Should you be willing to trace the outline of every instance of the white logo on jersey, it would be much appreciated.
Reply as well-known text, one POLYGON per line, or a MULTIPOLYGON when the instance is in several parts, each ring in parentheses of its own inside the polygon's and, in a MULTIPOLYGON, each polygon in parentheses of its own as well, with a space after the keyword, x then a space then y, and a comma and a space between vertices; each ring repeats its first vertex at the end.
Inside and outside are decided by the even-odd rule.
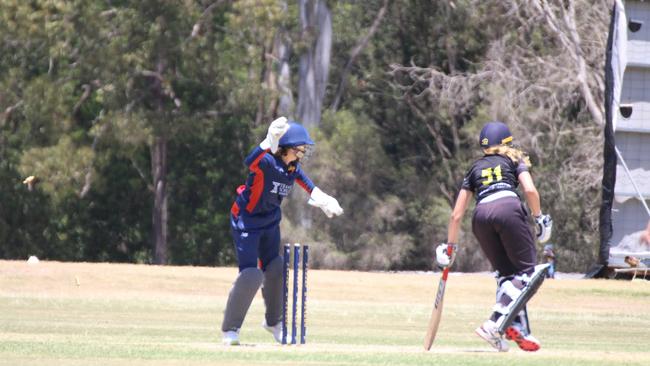
POLYGON ((292 185, 288 185, 283 183, 272 181, 273 187, 269 193, 273 193, 278 194, 282 196, 287 196, 289 193, 292 187, 292 185))

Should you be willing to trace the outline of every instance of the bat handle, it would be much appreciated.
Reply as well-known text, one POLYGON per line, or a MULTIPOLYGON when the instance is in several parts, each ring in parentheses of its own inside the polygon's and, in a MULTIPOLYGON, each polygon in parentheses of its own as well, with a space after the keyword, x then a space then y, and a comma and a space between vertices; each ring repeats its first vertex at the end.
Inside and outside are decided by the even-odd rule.
POLYGON ((449 243, 448 242, 447 253, 450 257, 453 255, 456 248, 455 244, 449 243))
POLYGON ((452 243, 447 243, 447 255, 449 256, 450 260, 449 265, 446 267, 450 267, 453 264, 457 249, 458 249, 456 244, 452 243))

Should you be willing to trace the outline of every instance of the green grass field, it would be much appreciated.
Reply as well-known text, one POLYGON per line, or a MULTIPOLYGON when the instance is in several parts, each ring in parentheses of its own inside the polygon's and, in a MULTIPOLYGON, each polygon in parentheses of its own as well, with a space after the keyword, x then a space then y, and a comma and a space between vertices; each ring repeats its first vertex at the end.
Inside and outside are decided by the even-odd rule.
POLYGON ((647 365, 650 361, 650 281, 626 281, 569 279, 547 280, 528 308, 534 333, 542 343, 542 350, 528 354, 514 347, 507 353, 496 353, 472 331, 489 315, 495 291, 493 278, 486 274, 452 274, 448 282, 444 312, 438 336, 431 351, 424 352, 422 343, 440 275, 428 273, 374 273, 311 270, 309 276, 308 324, 308 344, 301 346, 280 346, 260 327, 263 317, 262 299, 257 295, 241 333, 242 347, 220 346, 220 324, 228 290, 236 275, 236 268, 170 267, 135 265, 43 262, 35 265, 14 261, 0 261, 0 364, 6 365, 416 365, 647 365))

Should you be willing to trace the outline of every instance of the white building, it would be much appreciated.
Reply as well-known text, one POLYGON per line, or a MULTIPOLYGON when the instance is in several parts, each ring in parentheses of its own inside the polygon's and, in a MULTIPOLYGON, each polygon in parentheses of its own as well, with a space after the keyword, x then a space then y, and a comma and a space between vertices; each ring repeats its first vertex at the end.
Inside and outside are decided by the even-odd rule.
MULTIPOLYGON (((644 230, 650 219, 647 207, 650 205, 650 1, 631 1, 625 1, 625 13, 627 24, 626 56, 627 60, 622 82, 619 106, 614 112, 614 129, 616 146, 620 152, 616 167, 616 181, 614 189, 614 199, 612 209, 612 231, 609 265, 613 267, 626 267, 624 256, 615 254, 633 251, 630 245, 630 235, 644 230)), ((650 251, 640 246, 637 251, 650 251)), ((639 257, 644 257, 643 253, 639 253, 639 257)))

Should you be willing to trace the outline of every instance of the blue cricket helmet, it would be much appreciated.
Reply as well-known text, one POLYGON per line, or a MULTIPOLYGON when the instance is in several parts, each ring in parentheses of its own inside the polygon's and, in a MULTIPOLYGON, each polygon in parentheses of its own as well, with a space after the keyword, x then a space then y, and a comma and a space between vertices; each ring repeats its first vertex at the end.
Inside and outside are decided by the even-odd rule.
POLYGON ((479 143, 482 148, 486 148, 498 145, 503 145, 511 143, 513 139, 512 135, 509 129, 506 124, 496 121, 486 123, 480 133, 479 139, 479 143))
POLYGON ((311 139, 307 130, 303 126, 299 124, 294 122, 290 122, 289 125, 290 126, 286 133, 282 136, 279 142, 279 147, 291 147, 305 145, 314 145, 314 143, 311 139))

